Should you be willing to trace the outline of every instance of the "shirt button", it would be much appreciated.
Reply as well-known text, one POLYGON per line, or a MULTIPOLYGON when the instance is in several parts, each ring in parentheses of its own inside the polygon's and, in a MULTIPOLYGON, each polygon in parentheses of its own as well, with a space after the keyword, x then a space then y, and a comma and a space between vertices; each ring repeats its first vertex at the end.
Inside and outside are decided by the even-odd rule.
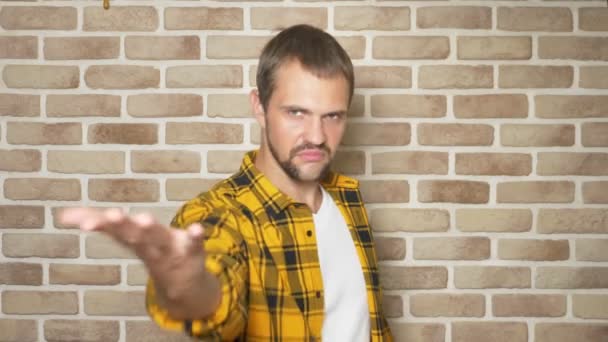
POLYGON ((319 298, 321 297, 321 292, 319 291, 316 292, 316 297, 319 298))
POLYGON ((307 230, 306 233, 307 236, 310 237, 312 236, 312 231, 311 230, 307 230))

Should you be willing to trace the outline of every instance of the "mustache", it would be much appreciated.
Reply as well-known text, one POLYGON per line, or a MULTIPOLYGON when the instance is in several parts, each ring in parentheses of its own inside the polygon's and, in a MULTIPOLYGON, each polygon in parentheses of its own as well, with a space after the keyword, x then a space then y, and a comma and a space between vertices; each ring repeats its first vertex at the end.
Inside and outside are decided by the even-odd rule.
POLYGON ((325 143, 321 144, 305 143, 303 144, 298 146, 294 148, 290 151, 290 158, 292 158, 298 153, 305 150, 321 150, 329 154, 330 152, 329 148, 325 143))

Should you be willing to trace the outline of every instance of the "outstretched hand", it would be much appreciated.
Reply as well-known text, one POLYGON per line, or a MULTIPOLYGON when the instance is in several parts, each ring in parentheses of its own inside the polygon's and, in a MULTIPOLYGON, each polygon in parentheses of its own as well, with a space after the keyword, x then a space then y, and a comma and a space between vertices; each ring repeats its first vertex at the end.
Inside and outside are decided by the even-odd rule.
POLYGON ((60 212, 59 220, 64 224, 78 227, 84 231, 95 231, 104 233, 133 250, 146 266, 155 286, 160 301, 165 303, 170 312, 174 314, 175 318, 199 318, 210 313, 209 310, 201 310, 209 307, 215 308, 213 302, 219 302, 219 283, 217 279, 205 271, 205 254, 203 246, 203 227, 197 223, 191 225, 184 230, 170 228, 161 224, 149 214, 139 214, 131 217, 119 209, 67 208, 60 212), (203 306, 197 299, 212 303, 203 306))

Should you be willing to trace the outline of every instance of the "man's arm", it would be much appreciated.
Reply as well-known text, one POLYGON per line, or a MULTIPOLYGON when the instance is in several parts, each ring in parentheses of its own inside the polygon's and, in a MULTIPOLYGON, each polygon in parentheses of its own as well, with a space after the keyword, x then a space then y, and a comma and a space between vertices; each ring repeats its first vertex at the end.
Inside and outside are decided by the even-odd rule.
POLYGON ((203 229, 199 223, 190 224, 185 230, 167 228, 160 224, 149 215, 143 214, 131 217, 117 209, 100 210, 88 208, 72 208, 61 211, 60 220, 66 224, 78 226, 85 231, 97 231, 105 233, 132 249, 145 265, 153 282, 157 302, 175 319, 184 320, 204 319, 214 313, 219 305, 221 297, 220 281, 205 268, 206 254, 203 248, 203 229))

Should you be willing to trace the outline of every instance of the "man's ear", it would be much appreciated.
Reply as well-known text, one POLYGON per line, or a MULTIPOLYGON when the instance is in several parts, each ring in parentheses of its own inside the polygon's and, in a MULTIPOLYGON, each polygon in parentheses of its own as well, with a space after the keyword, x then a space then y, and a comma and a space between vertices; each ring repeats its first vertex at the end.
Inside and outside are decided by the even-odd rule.
POLYGON ((257 89, 252 89, 249 95, 249 97, 251 106, 254 116, 258 122, 258 123, 263 130, 265 127, 265 112, 262 104, 259 97, 259 93, 257 89))

